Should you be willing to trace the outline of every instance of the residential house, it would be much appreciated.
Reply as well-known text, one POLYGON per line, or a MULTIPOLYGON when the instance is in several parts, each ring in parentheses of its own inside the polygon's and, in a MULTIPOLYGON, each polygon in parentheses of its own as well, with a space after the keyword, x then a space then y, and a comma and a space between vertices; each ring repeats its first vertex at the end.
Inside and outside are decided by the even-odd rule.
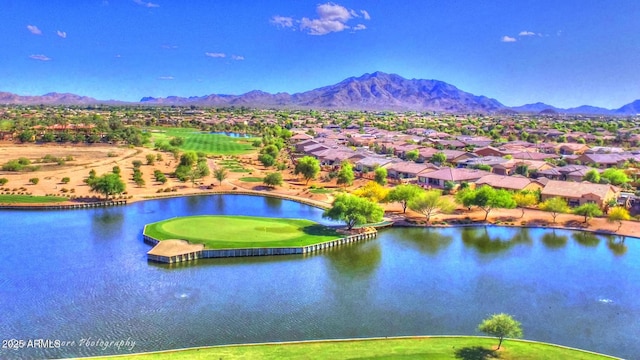
POLYGON ((416 163, 414 162, 402 161, 400 162, 394 163, 386 166, 388 177, 392 179, 400 180, 404 180, 417 179, 419 175, 426 172, 433 171, 439 169, 437 166, 428 163, 424 164, 416 163))
POLYGON ((445 167, 441 169, 421 174, 418 177, 418 184, 425 187, 429 187, 444 188, 446 182, 450 181, 455 184, 459 184, 463 182, 472 182, 476 181, 482 177, 490 174, 489 172, 475 169, 456 168, 445 167))
POLYGON ((584 153, 591 148, 585 144, 575 143, 562 143, 564 144, 560 144, 556 145, 557 152, 561 154, 562 155, 580 155, 584 153))
POLYGON ((517 191, 527 190, 534 191, 543 188, 543 185, 537 181, 521 176, 509 176, 493 174, 486 175, 479 179, 475 182, 476 186, 487 185, 497 189, 501 189, 517 191))
POLYGON ((380 166, 384 166, 392 162, 394 160, 387 158, 375 156, 367 156, 355 162, 355 170, 361 173, 365 173, 373 171, 376 168, 380 166))
POLYGON ((619 197, 620 189, 610 184, 595 184, 587 182, 574 182, 570 183, 562 181, 550 180, 541 191, 541 200, 544 201, 554 197, 559 197, 565 199, 570 206, 578 206, 587 203, 594 203, 602 208, 607 203, 611 200, 615 200, 619 197))

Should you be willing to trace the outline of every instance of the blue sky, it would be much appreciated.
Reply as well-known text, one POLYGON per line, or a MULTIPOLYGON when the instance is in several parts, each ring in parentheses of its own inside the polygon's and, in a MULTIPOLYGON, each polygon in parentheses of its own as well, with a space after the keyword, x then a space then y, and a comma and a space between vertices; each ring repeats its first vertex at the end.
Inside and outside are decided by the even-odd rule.
POLYGON ((39 95, 49 92, 69 92, 105 100, 137 101, 144 96, 199 96, 209 94, 240 94, 253 90, 294 93, 336 83, 348 77, 379 71, 395 73, 407 78, 442 80, 474 94, 493 97, 510 107, 540 101, 560 107, 588 105, 616 108, 640 98, 640 1, 636 0, 493 0, 349 1, 323 2, 300 0, 286 1, 148 0, 62 0, 56 1, 2 0, 0 29, 0 90, 25 95, 39 95))

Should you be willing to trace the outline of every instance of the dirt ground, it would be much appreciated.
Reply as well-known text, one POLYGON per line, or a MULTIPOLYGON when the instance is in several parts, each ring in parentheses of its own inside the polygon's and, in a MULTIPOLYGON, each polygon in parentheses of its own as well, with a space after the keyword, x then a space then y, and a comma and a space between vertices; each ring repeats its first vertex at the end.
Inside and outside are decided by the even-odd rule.
MULTIPOLYGON (((274 169, 265 169, 257 160, 255 155, 238 156, 238 160, 249 172, 236 173, 228 172, 227 178, 220 184, 211 175, 195 184, 183 183, 169 176, 175 169, 177 162, 170 153, 161 153, 162 159, 153 165, 146 165, 146 155, 160 153, 150 149, 121 147, 110 145, 27 145, 8 143, 0 143, 0 164, 25 156, 35 165, 39 165, 41 169, 31 172, 17 172, 0 171, 0 178, 8 178, 8 183, 1 188, 0 193, 24 192, 33 195, 51 195, 100 198, 100 194, 92 193, 83 180, 87 178, 91 169, 95 170, 98 176, 112 171, 114 166, 121 167, 121 175, 126 183, 126 194, 121 196, 132 202, 160 196, 202 194, 214 191, 238 191, 249 190, 275 193, 293 198, 301 198, 315 202, 321 205, 329 205, 333 198, 328 194, 313 194, 308 190, 311 185, 328 188, 338 188, 334 181, 329 183, 317 181, 306 184, 289 170, 283 172, 284 185, 272 189, 268 188, 261 184, 240 181, 240 177, 262 177, 274 169), (143 162, 141 169, 146 185, 140 188, 132 181, 134 159, 143 162), (38 161, 47 155, 59 158, 73 157, 63 165, 53 164, 43 164, 38 161), (168 181, 164 184, 156 182, 153 177, 154 170, 159 170, 166 174, 168 181), (34 177, 40 178, 38 184, 33 186, 28 180, 34 177), (70 177, 70 182, 66 185, 60 181, 65 177, 70 177)), ((594 231, 615 232, 619 223, 610 223, 604 218, 593 218, 585 225, 583 217, 567 214, 559 214, 554 225, 550 213, 527 208, 523 216, 520 209, 506 210, 501 209, 491 211, 488 217, 488 222, 518 226, 524 224, 531 225, 581 228, 594 231)), ((467 221, 482 222, 486 214, 481 210, 458 209, 454 214, 432 216, 431 223, 467 221)), ((394 218, 405 218, 424 222, 425 217, 407 210, 407 214, 402 214, 402 208, 397 204, 385 204, 385 210, 394 218)), ((640 223, 636 221, 625 221, 617 234, 629 236, 640 234, 640 223)), ((362 186, 367 180, 358 178, 348 191, 362 186)), ((219 159, 209 159, 210 169, 217 168, 219 159)))

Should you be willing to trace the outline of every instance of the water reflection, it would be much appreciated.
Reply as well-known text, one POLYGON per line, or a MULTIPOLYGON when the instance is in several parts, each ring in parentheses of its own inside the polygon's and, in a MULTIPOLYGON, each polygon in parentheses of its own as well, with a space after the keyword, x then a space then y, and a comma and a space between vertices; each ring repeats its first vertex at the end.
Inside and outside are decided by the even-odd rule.
POLYGON ((623 236, 615 237, 612 236, 607 239, 607 247, 611 250, 613 254, 617 256, 621 256, 625 254, 627 252, 628 248, 625 242, 626 237, 623 236))
POLYGON ((226 205, 225 198, 227 197, 219 195, 215 195, 214 197, 213 195, 213 202, 216 213, 224 213, 226 205))
POLYGON ((399 237, 403 243, 409 244, 411 247, 416 249, 423 253, 434 255, 450 246, 453 240, 453 236, 446 234, 445 235, 441 229, 425 228, 423 229, 403 229, 397 230, 401 233, 399 237))
POLYGON ((595 234, 590 232, 577 232, 572 234, 572 238, 579 244, 588 247, 596 247, 598 246, 600 242, 600 238, 595 234))
POLYGON ((341 276, 346 276, 350 278, 367 277, 374 273, 380 264, 382 256, 380 245, 375 239, 353 244, 349 244, 332 248, 325 253, 329 263, 336 271, 341 276))
POLYGON ((265 197, 265 201, 267 205, 271 209, 273 210, 277 210, 281 208, 282 206, 283 199, 272 197, 265 197))
POLYGON ((550 249, 557 249, 562 248, 566 245, 568 241, 568 237, 565 235, 557 234, 555 229, 545 232, 542 236, 542 241, 545 246, 550 249))
POLYGON ((91 231, 93 238, 101 239, 108 235, 112 236, 123 231, 124 220, 124 216, 122 208, 103 208, 101 209, 95 209, 92 217, 91 226, 91 231))
POLYGON ((461 239, 466 246, 473 248, 484 254, 494 253, 498 253, 506 251, 518 244, 531 244, 531 237, 529 233, 529 229, 524 228, 516 229, 517 232, 511 237, 508 236, 510 229, 504 228, 499 229, 495 228, 481 227, 468 227, 461 230, 461 239))

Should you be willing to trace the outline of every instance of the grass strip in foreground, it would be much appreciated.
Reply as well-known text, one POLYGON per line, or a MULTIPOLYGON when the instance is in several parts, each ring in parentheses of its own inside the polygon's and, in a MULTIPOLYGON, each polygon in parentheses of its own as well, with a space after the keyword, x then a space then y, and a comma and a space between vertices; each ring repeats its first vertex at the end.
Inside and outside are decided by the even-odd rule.
POLYGON ((56 203, 68 201, 67 197, 47 196, 42 196, 20 195, 8 195, 4 194, 0 196, 0 204, 41 204, 56 203))
POLYGON ((310 245, 343 237, 334 230, 309 220, 277 218, 242 216, 189 216, 187 217, 178 217, 147 225, 144 232, 147 235, 159 240, 178 239, 186 240, 196 244, 204 244, 205 248, 216 249, 258 248, 281 247, 293 247, 310 245))
POLYGON ((224 346, 171 351, 133 355, 126 355, 126 358, 141 360, 186 359, 271 359, 276 360, 285 359, 423 359, 456 360, 464 359, 543 360, 569 359, 576 360, 602 360, 615 358, 541 343, 512 340, 505 340, 500 351, 494 351, 498 340, 490 338, 468 337, 418 337, 416 338, 372 339, 336 341, 300 342, 296 343, 224 346))

